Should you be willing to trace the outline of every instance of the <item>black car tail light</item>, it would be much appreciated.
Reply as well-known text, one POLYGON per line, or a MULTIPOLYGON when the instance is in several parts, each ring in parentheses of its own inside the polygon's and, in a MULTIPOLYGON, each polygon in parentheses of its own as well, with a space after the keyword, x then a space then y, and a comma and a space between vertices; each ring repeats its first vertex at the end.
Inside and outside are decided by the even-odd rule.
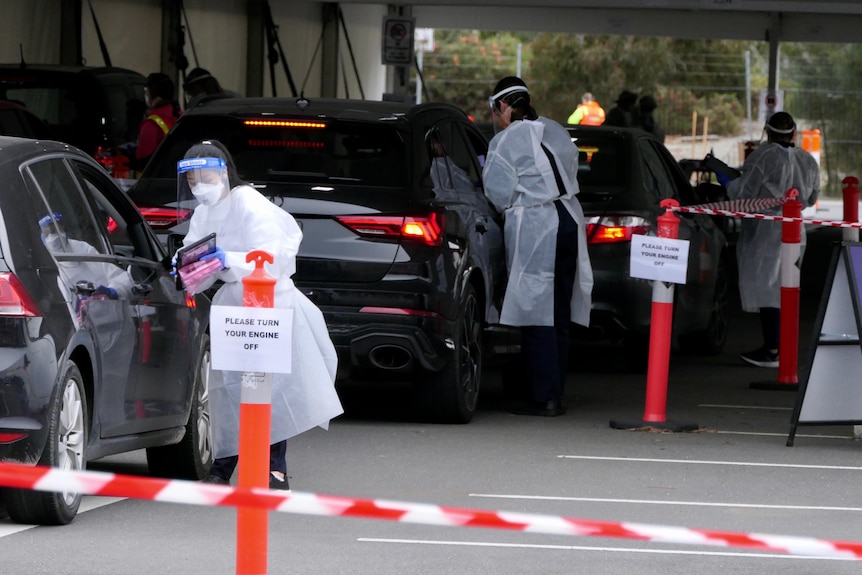
POLYGON ((432 212, 426 215, 418 216, 393 216, 383 215, 371 216, 367 215, 355 216, 336 216, 335 219, 355 233, 363 237, 393 240, 403 240, 419 242, 431 246, 439 245, 442 237, 443 215, 432 212))
POLYGON ((0 444, 11 444, 26 438, 28 434, 24 432, 0 432, 0 444))
POLYGON ((167 230, 178 224, 188 220, 191 216, 194 210, 182 208, 162 207, 139 207, 139 210, 145 219, 154 230, 167 230))
POLYGON ((29 317, 38 317, 41 315, 38 310, 37 306, 18 279, 12 272, 2 272, 0 275, 0 316, 29 317))
POLYGON ((639 216, 599 216, 587 218, 587 234, 588 243, 592 245, 625 242, 631 241, 633 235, 648 233, 650 226, 649 221, 639 216))

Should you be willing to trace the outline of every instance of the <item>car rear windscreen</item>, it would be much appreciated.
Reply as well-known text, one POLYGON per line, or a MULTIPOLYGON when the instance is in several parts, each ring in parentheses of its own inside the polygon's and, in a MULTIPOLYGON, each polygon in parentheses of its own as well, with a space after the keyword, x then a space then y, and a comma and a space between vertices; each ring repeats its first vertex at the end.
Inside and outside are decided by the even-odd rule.
POLYGON ((171 143, 154 158, 152 177, 163 178, 176 177, 176 163, 191 145, 205 139, 216 139, 225 144, 232 153, 240 178, 249 182, 326 182, 381 187, 405 187, 408 182, 408 167, 407 149, 403 134, 392 126, 368 123, 340 121, 286 120, 187 117, 182 119, 169 139, 171 143))
POLYGON ((602 188, 607 188, 607 193, 613 193, 612 188, 619 188, 625 186, 628 167, 623 139, 615 138, 586 138, 580 137, 574 142, 579 150, 578 167, 578 181, 581 189, 596 193, 603 192, 602 188))

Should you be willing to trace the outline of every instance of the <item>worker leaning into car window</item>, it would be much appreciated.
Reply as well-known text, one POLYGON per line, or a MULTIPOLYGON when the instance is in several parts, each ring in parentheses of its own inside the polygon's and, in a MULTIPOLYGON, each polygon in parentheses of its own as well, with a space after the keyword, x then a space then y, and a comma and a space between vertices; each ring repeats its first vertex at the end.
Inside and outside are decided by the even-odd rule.
POLYGON ((537 115, 531 104, 526 84, 519 77, 506 77, 498 82, 489 101, 493 115, 502 130, 491 140, 483 175, 486 196, 505 215, 504 234, 509 276, 501 314, 501 324, 521 327, 521 342, 524 376, 530 383, 532 401, 512 411, 516 414, 550 416, 562 415, 565 411, 564 398, 568 359, 570 321, 589 326, 593 278, 587 248, 583 211, 575 196, 579 191, 577 180, 577 150, 565 128, 556 122, 537 115))
POLYGON ((170 77, 162 73, 152 73, 147 78, 145 89, 145 99, 147 107, 146 116, 140 123, 135 158, 130 167, 139 172, 143 170, 149 159, 181 114, 179 104, 175 99, 175 86, 170 77))
MULTIPOLYGON (((242 306, 244 287, 241 280, 255 268, 255 261, 246 261, 247 252, 258 249, 268 251, 275 260, 265 270, 276 278, 274 307, 293 309, 292 364, 290 374, 272 374, 270 473, 270 489, 289 489, 286 465, 286 440, 316 426, 327 427, 330 420, 343 412, 334 384, 337 365, 337 356, 321 311, 301 292, 296 289, 291 278, 296 270, 296 257, 302 237, 302 231, 292 216, 240 179, 229 151, 217 140, 208 140, 192 146, 178 165, 178 202, 182 205, 192 195, 199 204, 194 210, 184 244, 189 245, 215 232, 218 249, 208 257, 220 259, 223 268, 208 282, 223 281, 213 298, 213 305, 242 306)), ((210 377, 209 395, 215 460, 205 481, 210 483, 227 484, 238 463, 238 444, 241 373, 233 371, 213 371, 210 377)))
MULTIPOLYGON (((741 360, 759 367, 778 367, 781 279, 780 272, 782 236, 782 225, 777 222, 743 218, 737 249, 737 255, 740 297, 743 311, 759 313, 764 343, 761 348, 741 354, 741 360)), ((807 152, 795 146, 796 124, 788 112, 777 112, 769 118, 764 127, 768 142, 760 146, 745 160, 740 177, 728 182, 725 176, 720 177, 731 199, 785 198, 788 189, 795 188, 799 191, 798 199, 804 207, 813 206, 817 200, 820 190, 819 168, 815 159, 807 152)), ((780 215, 782 207, 776 206, 767 212, 780 215)), ((802 226, 802 245, 804 250, 806 229, 802 226)))

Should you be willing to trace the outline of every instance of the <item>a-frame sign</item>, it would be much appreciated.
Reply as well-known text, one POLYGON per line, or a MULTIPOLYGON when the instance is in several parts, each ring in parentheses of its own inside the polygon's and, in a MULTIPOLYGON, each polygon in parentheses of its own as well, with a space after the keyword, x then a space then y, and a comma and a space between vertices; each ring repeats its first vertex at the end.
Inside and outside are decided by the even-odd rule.
POLYGON ((816 321, 812 348, 807 366, 801 377, 787 445, 792 447, 798 425, 852 425, 862 423, 862 335, 862 242, 844 242, 835 246, 816 321))

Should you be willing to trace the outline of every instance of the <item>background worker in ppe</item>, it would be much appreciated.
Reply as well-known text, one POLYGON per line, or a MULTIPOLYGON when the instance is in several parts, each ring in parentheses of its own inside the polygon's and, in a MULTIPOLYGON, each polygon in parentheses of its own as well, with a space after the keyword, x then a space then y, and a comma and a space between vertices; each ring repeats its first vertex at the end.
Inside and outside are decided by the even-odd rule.
MULTIPOLYGON (((190 244, 214 232, 219 249, 208 257, 218 258, 224 267, 210 282, 223 281, 213 299, 213 305, 242 306, 244 286, 240 280, 254 270, 254 262, 246 262, 247 253, 258 248, 274 255, 274 263, 266 265, 266 271, 276 278, 274 307, 293 309, 292 359, 291 374, 272 374, 272 415, 270 461, 270 489, 289 489, 285 456, 287 439, 316 426, 327 428, 330 420, 343 412, 334 384, 337 364, 337 357, 321 312, 306 296, 296 289, 291 278, 296 269, 296 256, 303 235, 294 218, 240 179, 229 152, 218 141, 210 140, 192 146, 178 165, 178 199, 181 205, 192 194, 199 203, 192 215, 184 244, 190 244)), ((230 371, 212 371, 209 391, 215 459, 206 482, 227 484, 238 462, 239 405, 241 373, 230 371)))
POLYGON ((595 99, 592 93, 587 92, 582 95, 581 102, 569 117, 567 121, 569 125, 589 125, 598 126, 604 123, 606 116, 605 110, 599 104, 595 99))
MULTIPOLYGON (((730 181, 723 175, 719 175, 720 182, 727 187, 728 196, 732 199, 785 198, 788 189, 795 188, 799 191, 798 199, 804 207, 815 205, 820 192, 820 177, 817 162, 809 153, 795 146, 796 125, 790 113, 776 112, 765 124, 767 143, 760 146, 746 159, 740 177, 730 181)), ((762 367, 778 367, 778 351, 780 327, 780 276, 782 225, 776 221, 764 221, 747 218, 743 220, 737 248, 740 293, 742 309, 747 312, 759 312, 764 342, 761 348, 741 354, 740 358, 751 364, 762 367)), ((779 216, 783 210, 780 205, 765 211, 779 216)), ((802 226, 802 245, 804 254, 805 230, 802 226)))
POLYGON ((588 327, 591 307, 592 273, 587 248, 583 211, 575 196, 580 191, 576 180, 578 151, 565 128, 553 121, 537 115, 530 102, 530 95, 524 82, 518 77, 506 77, 498 82, 489 101, 494 116, 502 130, 491 140, 483 174, 486 196, 504 215, 504 234, 509 276, 501 314, 501 324, 521 327, 523 370, 532 394, 531 402, 512 411, 517 414, 549 416, 561 415, 565 412, 564 397, 567 371, 570 321, 588 327))

